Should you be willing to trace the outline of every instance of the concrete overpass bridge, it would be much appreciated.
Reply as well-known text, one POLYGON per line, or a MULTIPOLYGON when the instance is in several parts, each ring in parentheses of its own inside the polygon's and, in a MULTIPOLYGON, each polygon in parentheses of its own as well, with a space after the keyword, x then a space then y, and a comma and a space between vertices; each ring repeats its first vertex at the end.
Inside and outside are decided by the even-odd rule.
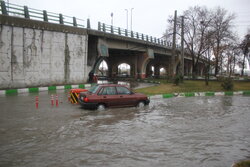
MULTIPOLYGON (((176 51, 177 55, 174 55, 174 65, 171 60, 172 54, 172 48, 171 44, 158 38, 120 28, 107 25, 103 23, 98 23, 98 29, 92 29, 89 18, 85 21, 76 18, 48 12, 44 10, 29 9, 27 6, 21 6, 13 4, 6 5, 4 1, 1 1, 0 22, 0 89, 41 86, 67 84, 74 84, 87 82, 89 74, 92 71, 96 73, 100 72, 100 65, 104 60, 107 65, 106 75, 109 77, 117 77, 121 72, 118 67, 123 63, 127 64, 130 68, 128 75, 133 78, 144 78, 153 75, 156 77, 160 77, 160 69, 164 69, 166 75, 176 72, 176 68, 180 62, 180 50, 176 51)), ((191 58, 185 54, 184 61, 184 75, 190 75, 192 70, 191 58)), ((202 63, 200 66, 200 74, 202 74, 202 63)))

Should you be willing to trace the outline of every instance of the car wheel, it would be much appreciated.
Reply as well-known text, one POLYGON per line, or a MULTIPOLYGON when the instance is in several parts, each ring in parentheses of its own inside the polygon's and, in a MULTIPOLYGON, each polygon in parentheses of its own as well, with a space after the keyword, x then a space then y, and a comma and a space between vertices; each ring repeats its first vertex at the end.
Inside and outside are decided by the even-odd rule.
POLYGON ((101 111, 105 110, 105 105, 103 104, 99 104, 97 107, 98 112, 99 111, 101 111))
POLYGON ((140 101, 137 105, 138 108, 143 108, 145 105, 146 104, 142 101, 140 101))

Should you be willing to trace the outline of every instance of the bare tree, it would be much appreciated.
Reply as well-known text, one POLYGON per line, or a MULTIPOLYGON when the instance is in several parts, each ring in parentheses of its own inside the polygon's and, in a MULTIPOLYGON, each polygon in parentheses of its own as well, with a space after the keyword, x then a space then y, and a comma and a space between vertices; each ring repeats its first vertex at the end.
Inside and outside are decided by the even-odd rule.
POLYGON ((210 70, 211 68, 211 52, 209 49, 205 52, 204 57, 203 59, 202 59, 205 65, 205 69, 204 67, 205 73, 205 84, 208 85, 209 85, 210 70))
POLYGON ((228 12, 226 10, 219 7, 218 7, 212 11, 212 19, 213 17, 212 24, 212 28, 214 32, 214 40, 213 51, 215 58, 215 76, 217 75, 222 68, 223 60, 223 53, 227 47, 226 42, 229 40, 233 40, 235 37, 234 33, 232 31, 232 22, 235 18, 235 15, 233 14, 228 14, 228 12))
MULTIPOLYGON (((211 64, 210 60, 213 58, 215 67, 215 76, 222 68, 225 56, 223 53, 227 47, 227 42, 235 38, 235 36, 232 32, 232 22, 235 17, 235 14, 229 14, 226 10, 219 7, 213 10, 210 10, 205 7, 195 6, 196 7, 191 7, 187 10, 182 13, 185 18, 184 29, 184 37, 185 47, 192 59, 192 77, 195 78, 197 74, 198 70, 198 65, 200 62, 207 63, 209 62, 209 69, 211 64), (205 56, 205 62, 202 60, 205 56)), ((164 35, 168 40, 170 35, 173 30, 173 24, 169 24, 168 30, 164 35)), ((177 25, 177 35, 180 32, 177 25)), ((169 20, 173 19, 170 15, 169 20)), ((180 41, 177 37, 177 41, 180 41)))
POLYGON ((197 6, 187 9, 189 10, 184 11, 185 21, 185 40, 186 47, 190 54, 192 58, 192 70, 193 68, 192 75, 194 79, 197 76, 198 64, 202 55, 207 51, 209 47, 207 41, 210 39, 206 38, 209 36, 206 34, 210 32, 210 27, 212 19, 209 11, 206 7, 202 7, 197 6))
POLYGON ((241 50, 238 43, 231 41, 228 45, 228 46, 225 52, 226 58, 226 72, 229 77, 231 77, 231 76, 234 72, 236 63, 238 62, 241 52, 241 50))
MULTIPOLYGON (((196 77, 198 70, 197 72, 198 65, 200 61, 201 56, 208 50, 208 39, 206 38, 207 34, 210 30, 209 29, 211 22, 212 18, 211 17, 211 13, 206 7, 202 7, 196 6, 194 7, 190 7, 188 10, 184 11, 183 16, 185 17, 184 26, 184 40, 186 51, 188 51, 192 59, 192 74, 193 78, 196 77)), ((173 24, 171 23, 168 27, 167 32, 163 35, 167 38, 165 39, 170 39, 171 36, 173 31, 173 24)), ((177 43, 181 41, 180 38, 181 34, 180 36, 181 27, 177 26, 177 30, 176 31, 179 36, 177 36, 177 43)), ((177 25, 180 25, 181 25, 181 20, 180 16, 177 20, 177 25)), ((171 15, 168 20, 171 22, 173 17, 171 15)))
MULTIPOLYGON (((210 46, 208 45, 211 40, 207 38, 213 37, 211 35, 211 28, 212 18, 211 11, 209 11, 206 7, 202 7, 196 6, 195 7, 191 7, 187 10, 183 12, 183 16, 185 17, 184 26, 184 41, 186 50, 190 55, 192 59, 192 76, 194 79, 197 75, 198 71, 198 64, 200 63, 202 55, 208 50, 210 46), (207 34, 210 33, 210 35, 207 34)), ((168 33, 172 31, 172 29, 173 25, 171 23, 168 29, 170 31, 167 31, 165 35, 169 35, 168 33)), ((180 29, 177 25, 177 33, 180 34, 180 29)), ((169 19, 170 21, 172 17, 170 15, 169 19)), ((178 18, 178 22, 180 23, 180 18, 178 18)), ((177 38, 177 41, 180 41, 180 38, 177 38)))

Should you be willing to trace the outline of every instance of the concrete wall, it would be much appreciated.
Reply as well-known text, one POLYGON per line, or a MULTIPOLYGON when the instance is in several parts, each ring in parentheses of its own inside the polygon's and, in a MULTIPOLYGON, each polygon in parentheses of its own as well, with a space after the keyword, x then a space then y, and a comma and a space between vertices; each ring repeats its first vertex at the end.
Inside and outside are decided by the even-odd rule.
POLYGON ((86 82, 88 77, 87 66, 87 59, 88 37, 87 35, 53 31, 38 29, 19 27, 1 24, 0 27, 0 89, 28 87, 43 86, 65 84, 74 84, 86 82))

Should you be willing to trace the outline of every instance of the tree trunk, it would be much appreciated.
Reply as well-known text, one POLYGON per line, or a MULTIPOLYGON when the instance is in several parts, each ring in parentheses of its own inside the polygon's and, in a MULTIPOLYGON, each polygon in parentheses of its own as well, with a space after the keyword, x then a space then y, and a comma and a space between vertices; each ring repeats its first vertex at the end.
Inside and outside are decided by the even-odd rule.
POLYGON ((243 64, 242 71, 241 72, 241 76, 245 75, 244 74, 245 62, 246 53, 245 55, 244 53, 243 64))
POLYGON ((219 72, 219 64, 218 66, 219 62, 217 57, 215 57, 215 71, 214 75, 216 78, 216 76, 219 72))
POLYGON ((220 48, 220 42, 217 38, 216 46, 216 50, 215 53, 216 51, 215 56, 215 78, 216 76, 219 72, 219 60, 220 54, 219 56, 220 48))
POLYGON ((235 73, 235 69, 236 61, 235 55, 234 54, 233 61, 233 68, 232 72, 235 73))
POLYGON ((197 65, 194 65, 192 69, 192 79, 196 79, 197 75, 198 71, 197 73, 197 65))
POLYGON ((209 73, 210 65, 206 65, 205 68, 205 85, 208 86, 209 84, 209 73))
POLYGON ((231 60, 230 56, 232 56, 228 53, 227 61, 226 70, 226 74, 229 75, 230 75, 231 71, 231 60))

